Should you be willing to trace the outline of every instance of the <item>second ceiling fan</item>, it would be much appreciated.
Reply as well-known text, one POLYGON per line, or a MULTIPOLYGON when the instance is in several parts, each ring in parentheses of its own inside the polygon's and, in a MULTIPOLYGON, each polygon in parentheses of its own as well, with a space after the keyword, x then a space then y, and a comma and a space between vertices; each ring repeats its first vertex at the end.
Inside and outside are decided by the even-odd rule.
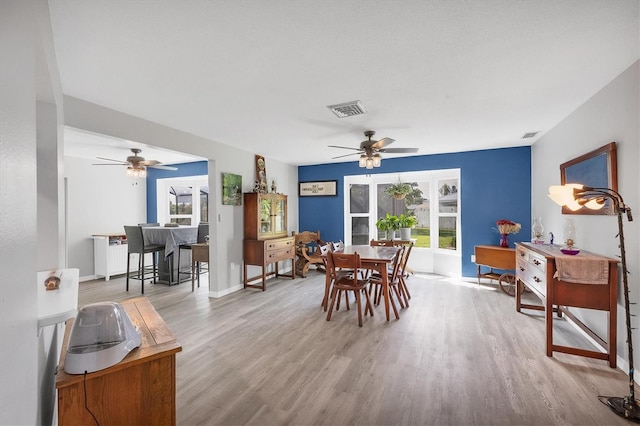
POLYGON ((342 158, 351 155, 360 154, 359 166, 368 168, 379 167, 381 163, 381 158, 380 153, 417 153, 419 148, 385 148, 396 140, 389 138, 383 138, 377 141, 372 139, 376 132, 372 130, 368 130, 363 133, 368 139, 361 142, 359 148, 346 147, 342 146, 329 145, 329 147, 353 150, 357 152, 355 152, 334 157, 332 159, 342 158))

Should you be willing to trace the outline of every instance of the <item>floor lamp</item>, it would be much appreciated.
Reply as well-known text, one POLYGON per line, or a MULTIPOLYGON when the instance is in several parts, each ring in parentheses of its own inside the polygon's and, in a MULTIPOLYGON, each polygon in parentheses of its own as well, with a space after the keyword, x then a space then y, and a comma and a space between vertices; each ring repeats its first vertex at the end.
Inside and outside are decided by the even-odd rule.
POLYGON ((615 397, 599 396, 600 401, 607 405, 618 415, 640 424, 640 408, 634 394, 634 377, 632 331, 629 307, 629 299, 628 276, 623 229, 623 213, 626 213, 628 221, 632 221, 631 209, 625 205, 623 199, 618 192, 608 188, 596 188, 584 186, 580 184, 566 184, 559 186, 550 186, 548 195, 553 201, 562 206, 566 206, 571 210, 576 211, 584 206, 591 209, 600 209, 605 206, 606 200, 611 200, 618 218, 618 232, 622 270, 626 322, 629 371, 629 395, 624 397, 615 397))

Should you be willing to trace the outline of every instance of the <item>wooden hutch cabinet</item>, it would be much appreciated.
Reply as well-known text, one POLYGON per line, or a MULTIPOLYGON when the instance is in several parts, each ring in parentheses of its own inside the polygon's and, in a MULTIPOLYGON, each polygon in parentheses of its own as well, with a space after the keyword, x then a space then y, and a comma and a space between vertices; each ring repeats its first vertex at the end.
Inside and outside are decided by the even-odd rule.
POLYGON ((253 193, 244 193, 244 231, 243 252, 244 264, 243 268, 244 288, 251 287, 266 290, 266 278, 271 275, 295 278, 295 238, 287 235, 287 195, 271 193, 265 194, 253 193), (278 267, 278 262, 291 259, 292 265, 292 273, 288 275, 279 274, 278 267), (247 277, 247 265, 260 266, 263 274, 253 277, 247 277), (269 264, 275 264, 275 271, 267 273, 266 269, 269 264), (261 285, 249 283, 261 278, 261 285))

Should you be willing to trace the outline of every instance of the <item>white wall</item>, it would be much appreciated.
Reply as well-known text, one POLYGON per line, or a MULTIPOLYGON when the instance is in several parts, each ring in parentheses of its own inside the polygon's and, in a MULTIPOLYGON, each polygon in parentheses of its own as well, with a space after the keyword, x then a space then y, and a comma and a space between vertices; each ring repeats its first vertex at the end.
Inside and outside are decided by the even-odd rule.
MULTIPOLYGON (((615 216, 593 216, 577 215, 563 216, 559 207, 547 197, 548 186, 560 184, 559 165, 581 155, 613 141, 617 142, 618 189, 625 201, 635 212, 635 221, 624 223, 625 241, 632 302, 638 302, 640 298, 640 217, 640 107, 639 62, 636 62, 572 114, 544 135, 532 146, 532 213, 534 217, 542 217, 546 235, 551 230, 556 237, 556 243, 562 244, 563 221, 568 217, 574 221, 577 244, 582 249, 614 258, 619 257, 617 233, 617 220, 615 216)), ((606 317, 604 313, 590 310, 574 310, 600 337, 606 337, 606 317)), ((617 351, 619 356, 626 359, 627 355, 622 286, 619 286, 617 351)), ((640 334, 634 330, 633 340, 640 344, 640 334)), ((632 313, 639 314, 639 308, 632 308, 632 313)), ((638 322, 634 321, 634 327, 638 327, 638 322)))
POLYGON ((146 179, 134 179, 126 176, 124 167, 114 166, 92 166, 93 160, 65 156, 65 177, 67 181, 67 206, 69 267, 80 269, 80 281, 95 278, 92 234, 124 233, 124 226, 146 222, 146 179))
MULTIPOLYGON (((255 177, 255 154, 261 154, 246 151, 161 125, 71 97, 64 97, 65 114, 65 124, 71 127, 182 152, 209 159, 210 215, 210 237, 215 249, 211 250, 210 295, 214 297, 222 296, 240 288, 242 257, 243 219, 242 206, 222 206, 221 201, 220 175, 225 171, 243 176, 243 192, 251 191, 255 177)), ((278 183, 278 192, 289 194, 289 206, 288 225, 289 231, 297 230, 298 218, 297 185, 297 167, 266 158, 269 179, 275 179, 278 183)), ((107 232, 103 214, 91 218, 97 228, 89 232, 107 232)), ((70 221, 69 232, 76 234, 76 239, 87 233, 88 229, 77 232, 71 229, 76 225, 70 221)))
POLYGON ((0 248, 0 336, 0 424, 25 425, 51 423, 54 401, 54 367, 57 363, 58 343, 57 325, 40 332, 37 327, 38 312, 36 273, 41 266, 59 267, 65 260, 60 236, 64 231, 60 218, 59 201, 48 202, 59 196, 57 172, 59 165, 57 131, 62 118, 61 92, 52 40, 47 2, 39 1, 1 1, 0 6, 0 96, 0 218, 2 237, 0 248), (41 166, 52 173, 53 179, 41 187, 37 177, 41 166), (47 230, 56 236, 40 240, 38 230, 45 223, 51 224, 47 230), (38 214, 40 205, 46 213, 48 205, 53 208, 49 216, 38 214), (46 154, 38 155, 38 148, 45 147, 46 154), (52 189, 54 193, 49 199, 46 194, 52 189))

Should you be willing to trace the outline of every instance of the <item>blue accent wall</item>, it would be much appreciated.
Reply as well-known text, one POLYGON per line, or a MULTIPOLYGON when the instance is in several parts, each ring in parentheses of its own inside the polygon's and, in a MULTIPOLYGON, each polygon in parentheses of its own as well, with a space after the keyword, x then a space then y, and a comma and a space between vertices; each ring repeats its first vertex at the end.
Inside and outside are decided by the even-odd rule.
POLYGON ((157 180, 160 179, 208 175, 208 161, 201 161, 199 162, 194 162, 171 165, 178 168, 178 170, 174 171, 151 168, 147 168, 147 179, 146 177, 147 192, 146 196, 147 200, 147 222, 157 222, 157 180))
MULTIPOLYGON (((462 240, 461 244, 462 276, 474 278, 477 274, 477 265, 470 260, 476 245, 498 245, 499 237, 496 229, 496 220, 509 219, 522 224, 521 232, 509 236, 510 247, 517 241, 531 241, 531 149, 527 146, 510 148, 399 158, 384 158, 382 167, 368 171, 372 174, 430 170, 460 169, 461 207, 461 222, 462 240)), ((298 182, 313 181, 337 180, 338 197, 300 197, 299 202, 299 230, 319 230, 323 240, 344 240, 344 199, 343 188, 344 176, 365 174, 365 170, 359 167, 357 162, 303 166, 298 167, 298 182)))

